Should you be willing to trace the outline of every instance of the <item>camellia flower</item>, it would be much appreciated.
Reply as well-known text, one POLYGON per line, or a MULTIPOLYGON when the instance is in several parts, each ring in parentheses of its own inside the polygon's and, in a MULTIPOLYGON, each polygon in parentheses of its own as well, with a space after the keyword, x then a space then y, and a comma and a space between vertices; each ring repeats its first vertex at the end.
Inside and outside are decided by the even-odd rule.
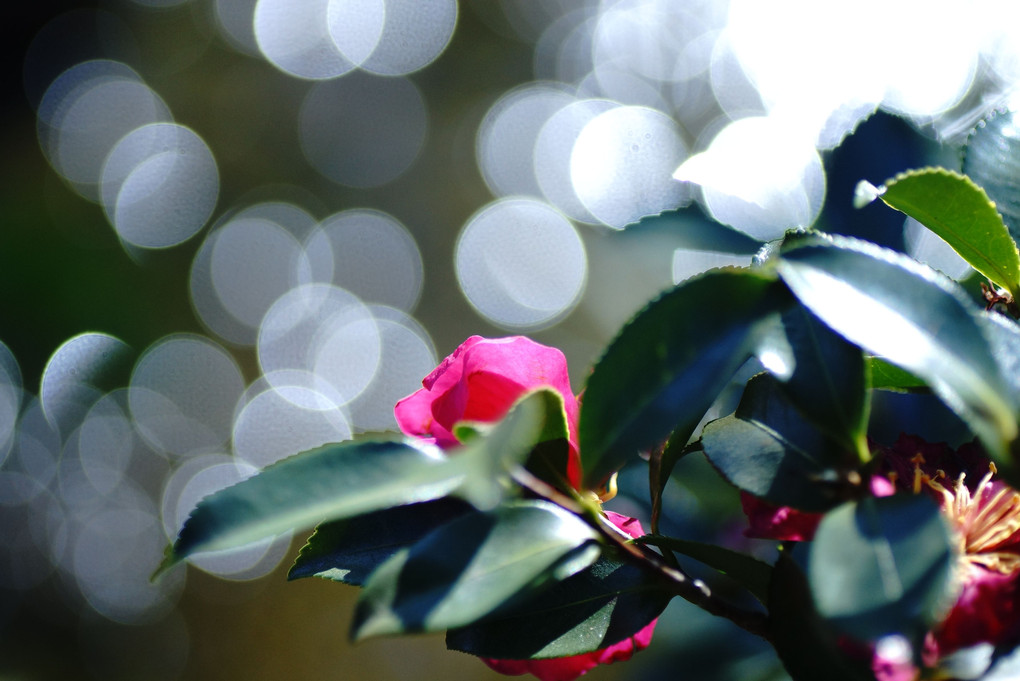
POLYGON ((494 339, 472 336, 465 341, 422 381, 424 387, 398 402, 395 407, 396 421, 403 432, 447 448, 459 444, 452 431, 457 423, 462 421, 495 422, 505 415, 516 400, 528 391, 544 387, 552 388, 563 397, 569 432, 570 455, 568 462, 567 479, 577 489, 580 484, 580 466, 577 442, 577 426, 579 418, 579 404, 571 390, 565 357, 558 349, 542 345, 522 336, 494 339))
MULTIPOLYGON (((580 489, 581 473, 577 434, 579 403, 571 391, 565 357, 559 350, 539 344, 525 337, 490 339, 472 335, 423 380, 423 388, 398 402, 394 410, 397 422, 403 433, 449 448, 459 444, 453 433, 454 426, 461 421, 494 422, 503 417, 518 398, 532 390, 545 387, 555 389, 563 398, 568 427, 570 452, 565 477, 575 489, 580 489)), ((531 673, 543 681, 570 681, 599 665, 629 659, 633 653, 648 646, 657 620, 653 621, 629 638, 598 650, 577 656, 543 659, 511 660, 482 659, 488 666, 504 674, 515 675, 531 673)), ((638 520, 606 511, 607 519, 631 537, 643 536, 644 530, 638 520)))
MULTIPOLYGON (((877 497, 894 492, 932 495, 953 532, 959 558, 956 573, 961 591, 948 614, 926 637, 922 658, 926 665, 935 667, 940 659, 958 650, 982 643, 998 644, 1020 636, 1020 493, 995 477, 996 469, 976 444, 967 444, 954 451, 943 443, 929 443, 915 436, 901 435, 897 442, 879 452, 885 476, 873 479, 872 491, 877 497), (887 481, 888 491, 883 492, 880 481, 887 481)), ((771 504, 745 494, 744 509, 749 518, 749 536, 784 540, 811 540, 821 516, 771 504)), ((901 664, 895 671, 877 656, 873 668, 879 681, 891 681, 917 677, 917 669, 905 674, 901 664)))

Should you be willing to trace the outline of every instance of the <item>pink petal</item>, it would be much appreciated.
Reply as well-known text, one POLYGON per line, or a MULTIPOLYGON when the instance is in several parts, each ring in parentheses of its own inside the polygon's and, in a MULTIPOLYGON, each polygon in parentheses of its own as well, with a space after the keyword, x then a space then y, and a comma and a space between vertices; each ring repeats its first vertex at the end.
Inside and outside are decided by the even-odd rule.
POLYGON ((576 488, 580 483, 579 456, 577 446, 577 425, 579 417, 579 405, 571 390, 565 357, 559 350, 539 344, 525 337, 490 339, 472 335, 423 380, 423 389, 399 401, 395 408, 395 417, 402 432, 415 437, 432 438, 442 447, 452 447, 458 443, 452 432, 456 423, 466 420, 492 422, 501 419, 516 400, 528 391, 542 387, 552 388, 562 395, 567 417, 571 455, 565 475, 576 488))
POLYGON ((811 541, 823 514, 802 512, 787 506, 777 506, 746 492, 741 492, 741 501, 743 509, 749 520, 749 526, 745 533, 748 537, 779 540, 811 541))

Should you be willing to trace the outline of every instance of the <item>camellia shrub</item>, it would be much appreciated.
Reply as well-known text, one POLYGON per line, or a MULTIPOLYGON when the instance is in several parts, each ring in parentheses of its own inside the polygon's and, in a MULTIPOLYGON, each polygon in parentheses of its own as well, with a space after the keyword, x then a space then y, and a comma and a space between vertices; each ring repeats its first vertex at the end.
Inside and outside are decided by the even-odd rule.
POLYGON ((935 231, 986 279, 980 291, 966 288, 903 254, 859 240, 800 229, 764 246, 750 267, 710 270, 663 293, 630 319, 594 365, 580 395, 572 394, 563 353, 521 337, 466 340, 394 408, 403 436, 358 439, 300 453, 200 502, 161 567, 165 571, 194 553, 236 547, 286 531, 315 528, 290 569, 290 578, 315 576, 361 588, 351 638, 446 631, 448 647, 477 656, 499 672, 568 681, 601 664, 627 659, 652 643, 657 617, 676 596, 770 642, 792 678, 800 680, 1012 679, 1020 677, 1020 493, 1020 333, 1014 301, 1020 289, 1020 255, 989 195, 964 175, 942 169, 923 169, 892 178, 882 187, 860 186, 858 201, 880 199, 935 231), (742 497, 747 535, 774 540, 779 550, 768 562, 735 549, 663 533, 663 490, 679 459, 701 455, 742 497), (880 391, 934 395, 961 421, 972 441, 950 447, 906 432, 893 442, 880 442, 868 431, 873 400, 880 391), (604 509, 623 466, 648 468, 649 524, 604 509), (748 361, 760 363, 732 413, 708 421, 709 408, 748 361), (692 566, 724 574, 747 594, 717 593, 688 572, 692 566))

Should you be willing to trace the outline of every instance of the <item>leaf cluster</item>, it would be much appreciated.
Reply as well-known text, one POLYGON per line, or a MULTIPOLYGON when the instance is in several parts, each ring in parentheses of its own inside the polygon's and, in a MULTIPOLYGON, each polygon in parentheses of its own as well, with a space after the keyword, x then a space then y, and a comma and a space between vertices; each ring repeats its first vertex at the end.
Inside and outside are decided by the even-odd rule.
MULTIPOLYGON (((234 547, 281 532, 316 527, 292 568, 290 578, 315 576, 362 588, 351 631, 352 638, 446 630, 449 647, 481 656, 505 659, 538 659, 586 653, 623 640, 653 621, 676 594, 771 641, 793 678, 871 679, 868 663, 841 643, 848 636, 866 646, 892 634, 906 638, 916 649, 958 595, 959 544, 932 498, 914 494, 874 495, 878 463, 868 429, 877 390, 934 393, 968 427, 1006 479, 1016 486, 1020 394, 1020 333, 1014 320, 987 309, 958 284, 904 255, 864 241, 799 230, 765 249, 752 267, 715 269, 680 284, 648 304, 620 332, 595 364, 585 387, 578 431, 584 490, 602 490, 622 466, 648 461, 652 533, 633 542, 614 530, 590 495, 564 482, 568 427, 561 397, 548 389, 527 394, 498 424, 463 424, 455 430, 464 445, 447 453, 413 440, 343 443, 299 454, 199 503, 168 555, 164 569, 196 552, 234 547), (690 455, 705 456, 719 474, 749 500, 813 517, 818 525, 810 544, 784 547, 772 564, 724 546, 659 534, 663 492, 678 459, 690 455), (687 575, 680 562, 692 560, 730 578, 755 599, 753 607, 724 600, 687 575), (749 361, 760 369, 745 385, 736 410, 710 421, 705 414, 749 361)), ((869 194, 919 220, 957 250, 987 280, 998 299, 1011 300, 1020 292, 1020 254, 988 196, 965 176, 937 168, 899 175, 869 194)), ((1015 666, 1015 653, 1000 649, 985 662, 988 680, 1015 666)))

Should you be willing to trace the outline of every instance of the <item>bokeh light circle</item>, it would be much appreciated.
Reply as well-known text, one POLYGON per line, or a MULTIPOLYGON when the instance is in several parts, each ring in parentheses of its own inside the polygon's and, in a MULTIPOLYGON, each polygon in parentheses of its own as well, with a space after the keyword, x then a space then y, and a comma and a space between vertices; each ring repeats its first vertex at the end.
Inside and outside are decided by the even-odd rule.
POLYGON ((373 209, 351 209, 326 218, 308 239, 306 247, 315 281, 332 283, 353 293, 366 302, 378 303, 409 311, 416 305, 421 294, 423 274, 422 258, 414 238, 402 224, 388 214, 373 209))
POLYGON ((129 386, 129 406, 138 431, 156 450, 179 456, 184 456, 219 448, 227 442, 231 431, 234 410, 243 390, 244 383, 236 362, 223 348, 206 338, 189 334, 178 334, 163 339, 146 350, 136 363, 129 386))
POLYGON ((673 176, 678 180, 700 184, 706 207, 713 218, 761 241, 779 239, 789 228, 810 226, 820 213, 825 193, 825 177, 821 159, 813 144, 813 134, 807 137, 780 120, 769 117, 750 117, 730 123, 715 137, 707 150, 692 157, 677 169, 673 176))
MULTIPOLYGON (((368 54, 358 63, 366 71, 387 76, 406 75, 428 66, 443 52, 451 39, 457 22, 458 9, 456 0, 385 0, 383 12, 384 20, 376 43, 368 54)), ((351 0, 333 0, 330 7, 347 4, 351 0)), ((331 21, 331 32, 335 37, 337 33, 331 21)), ((343 40, 337 40, 338 45, 343 45, 343 40)), ((373 35, 370 28, 366 33, 373 35)), ((364 48, 359 54, 365 54, 364 48)), ((363 0, 357 4, 365 4, 363 0)))
POLYGON ((211 215, 219 193, 219 176, 215 160, 205 142, 191 130, 180 125, 163 123, 139 127, 119 141, 106 161, 102 175, 102 196, 104 208, 120 238, 133 245, 145 248, 165 248, 179 244, 191 237, 203 227, 211 215))
POLYGON ((260 469, 293 455, 325 444, 344 441, 351 437, 352 430, 343 410, 328 395, 303 385, 277 384, 253 397, 243 408, 235 421, 233 435, 234 451, 237 456, 260 469))
POLYGON ((676 123, 661 111, 638 106, 621 106, 603 112, 587 123, 578 136, 571 155, 571 176, 576 194, 585 207, 600 221, 613 228, 621 228, 646 216, 686 205, 689 201, 688 189, 671 180, 670 174, 687 158, 687 149, 676 123))
POLYGON ((65 436, 79 425, 88 411, 102 394, 101 386, 109 386, 122 374, 126 376, 133 354, 129 346, 121 340, 107 334, 91 332, 78 335, 64 342, 52 355, 45 366, 41 382, 40 400, 47 419, 65 436))
POLYGON ((381 353, 378 327, 369 309, 358 297, 342 288, 326 284, 310 284, 293 289, 280 298, 268 311, 260 327, 257 347, 259 362, 267 379, 272 380, 282 370, 298 370, 310 372, 329 382, 346 403, 353 399, 371 383, 378 368, 381 353))
POLYGON ((372 382, 349 406, 352 423, 357 431, 399 430, 394 415, 394 404, 421 387, 421 379, 430 373, 437 363, 436 351, 427 330, 411 317, 399 309, 373 304, 370 308, 380 333, 381 355, 378 370, 372 382))
POLYGON ((346 74, 356 66, 340 52, 330 34, 328 18, 330 0, 304 0, 296 3, 289 0, 258 0, 254 13, 254 33, 259 49, 268 61, 281 70, 293 76, 308 79, 330 79, 346 74))
POLYGON ((470 218, 459 235, 456 247, 455 264, 458 281, 464 294, 475 309, 493 323, 504 328, 535 330, 553 325, 567 315, 581 298, 587 278, 587 256, 582 242, 573 224, 563 215, 547 204, 530 198, 510 197, 489 204, 470 218))
POLYGON ((558 110, 576 100, 562 84, 539 82, 518 87, 499 98, 488 111, 479 126, 476 143, 477 164, 490 191, 496 196, 519 195, 541 196, 541 190, 535 177, 534 154, 536 140, 543 125, 558 110))
POLYGON ((539 186, 546 199, 569 217, 577 221, 594 223, 598 221, 584 205, 578 197, 571 178, 571 155, 578 136, 587 124, 598 115, 619 105, 608 99, 588 99, 574 102, 563 107, 550 116, 538 133, 534 148, 534 173, 539 186))
POLYGON ((163 101, 144 83, 138 74, 124 64, 108 60, 94 60, 75 65, 59 75, 43 95, 38 111, 37 130, 42 150, 53 167, 78 192, 91 200, 98 200, 98 188, 105 160, 118 141, 137 128, 153 123, 170 121, 170 113, 163 101))

